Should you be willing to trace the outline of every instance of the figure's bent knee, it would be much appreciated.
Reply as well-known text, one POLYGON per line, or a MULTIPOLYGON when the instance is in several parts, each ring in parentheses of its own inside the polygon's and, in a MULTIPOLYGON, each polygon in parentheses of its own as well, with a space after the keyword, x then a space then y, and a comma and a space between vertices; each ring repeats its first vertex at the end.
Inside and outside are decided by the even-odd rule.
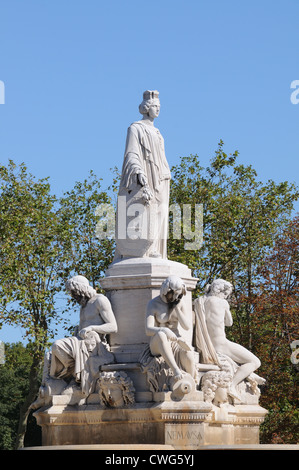
POLYGON ((160 330, 161 331, 158 331, 155 335, 156 338, 162 341, 163 341, 167 340, 167 336, 164 332, 160 330))
POLYGON ((167 343, 167 338, 166 334, 162 331, 159 331, 155 333, 155 334, 151 339, 150 344, 150 348, 153 355, 160 354, 162 353, 160 352, 164 349, 163 344, 164 346, 166 341, 167 343))
POLYGON ((58 352, 60 349, 61 340, 57 340, 52 344, 51 351, 52 349, 52 353, 58 352))
POLYGON ((52 353, 55 353, 58 349, 59 348, 57 344, 57 341, 56 341, 52 344, 51 349, 52 353))
POLYGON ((260 362, 259 358, 255 357, 254 363, 255 367, 255 369, 258 369, 261 365, 261 360, 260 362))

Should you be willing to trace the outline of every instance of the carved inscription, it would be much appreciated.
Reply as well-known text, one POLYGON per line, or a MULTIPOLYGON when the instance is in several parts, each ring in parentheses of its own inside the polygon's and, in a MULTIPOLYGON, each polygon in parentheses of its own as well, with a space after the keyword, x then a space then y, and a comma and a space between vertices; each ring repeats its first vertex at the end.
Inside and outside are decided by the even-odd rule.
POLYGON ((197 447, 203 443, 203 427, 196 424, 188 423, 176 424, 170 423, 165 426, 165 444, 168 444, 176 446, 182 446, 180 445, 197 447))

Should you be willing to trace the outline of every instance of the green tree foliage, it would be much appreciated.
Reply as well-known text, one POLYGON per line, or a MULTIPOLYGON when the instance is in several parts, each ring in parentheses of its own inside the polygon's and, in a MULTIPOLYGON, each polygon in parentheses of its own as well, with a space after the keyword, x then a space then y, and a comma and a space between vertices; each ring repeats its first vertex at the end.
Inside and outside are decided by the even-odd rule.
POLYGON ((54 334, 56 325, 64 320, 62 313, 66 311, 67 305, 64 284, 70 273, 86 275, 94 284, 111 258, 112 242, 108 240, 100 245, 95 236, 95 226, 99 217, 95 216, 95 209, 98 204, 109 200, 108 195, 100 190, 100 183, 93 173, 82 183, 77 183, 72 191, 67 193, 59 200, 51 194, 48 179, 36 180, 28 171, 24 164, 17 166, 10 160, 8 167, 0 166, 0 247, 1 251, 0 266, 0 322, 21 327, 32 348, 32 360, 29 378, 28 394, 20 410, 19 440, 16 447, 23 446, 27 420, 30 405, 35 399, 39 387, 38 377, 45 350, 54 334))
POLYGON ((262 359, 261 373, 267 380, 261 399, 261 404, 269 410, 269 414, 262 428, 262 438, 272 443, 299 443, 298 365, 292 363, 290 345, 299 339, 299 216, 296 216, 280 233, 273 248, 259 269, 259 283, 255 293, 253 323, 253 337, 257 353, 262 359))
MULTIPOLYGON (((193 208, 196 202, 203 205, 203 245, 197 250, 186 251, 184 247, 186 240, 174 238, 171 229, 168 247, 169 257, 188 265, 199 280, 195 295, 202 293, 205 285, 219 276, 233 283, 234 289, 235 334, 243 345, 252 348, 251 333, 251 317, 253 310, 253 294, 257 281, 257 268, 272 245, 278 228, 285 223, 293 208, 293 203, 299 196, 297 188, 292 184, 285 182, 277 184, 270 180, 265 184, 258 181, 256 172, 252 167, 238 164, 238 152, 228 156, 223 149, 224 145, 221 140, 214 157, 207 168, 203 168, 197 155, 182 158, 180 164, 172 168, 172 177, 170 199, 170 204, 178 204, 183 210, 183 204, 190 204, 193 208)), ((170 226, 174 221, 171 213, 170 226)))
POLYGON ((56 298, 62 287, 60 276, 60 272, 69 261, 69 253, 64 248, 69 237, 68 226, 61 223, 57 213, 57 200, 50 192, 50 187, 48 179, 38 180, 28 173, 24 163, 18 167, 11 161, 8 167, 0 167, 0 245, 1 249, 0 280, 0 320, 13 325, 18 325, 24 329, 24 336, 33 343, 36 350, 36 356, 43 357, 44 349, 48 339, 51 322, 57 320, 56 298))
MULTIPOLYGON (((23 343, 17 343, 11 344, 5 343, 5 363, 0 365, 0 450, 10 450, 14 449, 17 436, 19 420, 19 412, 25 397, 28 393, 29 385, 29 377, 32 360, 32 352, 30 346, 24 347, 23 343)), ((32 446, 40 443, 40 431, 37 426, 33 417, 30 421, 28 432, 26 436, 32 446)))
POLYGON ((194 296, 202 294, 205 285, 217 277, 221 277, 233 283, 234 290, 231 306, 234 319, 234 326, 227 330, 228 337, 250 349, 261 359, 262 365, 259 373, 266 378, 267 383, 262 395, 262 404, 270 411, 262 430, 262 439, 264 443, 278 442, 291 443, 298 443, 298 401, 298 373, 294 368, 290 360, 290 342, 299 338, 298 329, 299 304, 298 297, 298 217, 288 225, 293 208, 293 203, 298 199, 299 193, 295 185, 285 182, 277 184, 270 180, 265 184, 258 181, 256 172, 252 167, 238 164, 238 152, 228 156, 224 151, 223 142, 221 142, 208 168, 203 168, 197 155, 182 158, 180 164, 172 169, 171 197, 170 204, 180 204, 183 213, 183 204, 201 203, 203 207, 203 245, 197 251, 184 251, 185 239, 176 240, 170 230, 169 257, 186 264, 193 269, 193 275, 199 279, 194 296))
POLYGON ((111 199, 107 192, 102 190, 101 186, 101 182, 91 170, 89 176, 82 182, 77 182, 72 190, 66 192, 59 202, 60 206, 59 213, 62 223, 68 225, 70 232, 68 250, 71 254, 72 261, 68 266, 66 272, 62 274, 66 277, 71 274, 76 274, 83 273, 95 289, 98 285, 99 279, 104 276, 104 271, 112 261, 115 246, 114 239, 108 237, 100 240, 97 238, 96 229, 97 225, 101 219, 105 217, 105 212, 98 210, 103 206, 111 205, 111 199))
POLYGON ((13 325, 17 325, 24 330, 24 335, 32 346, 33 356, 29 377, 30 383, 29 390, 20 411, 19 441, 17 447, 23 446, 29 407, 38 392, 38 376, 45 349, 49 339, 51 323, 57 321, 58 317, 55 306, 57 295, 61 290, 62 286, 59 274, 63 266, 67 263, 69 254, 65 249, 65 240, 69 237, 68 227, 60 222, 56 209, 57 199, 51 195, 48 179, 36 180, 28 171, 24 163, 18 167, 11 160, 7 167, 0 167, 0 244, 1 251, 0 268, 0 321, 13 325))

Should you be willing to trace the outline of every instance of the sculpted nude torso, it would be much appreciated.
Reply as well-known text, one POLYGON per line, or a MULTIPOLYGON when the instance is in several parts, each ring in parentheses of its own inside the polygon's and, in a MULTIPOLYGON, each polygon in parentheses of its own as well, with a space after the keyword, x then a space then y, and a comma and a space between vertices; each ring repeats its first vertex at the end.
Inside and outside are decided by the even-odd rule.
POLYGON ((84 307, 81 307, 80 314, 79 331, 79 335, 83 340, 88 332, 93 331, 99 334, 108 334, 116 331, 116 325, 114 315, 112 311, 110 302, 103 294, 97 294, 91 298, 84 307))
POLYGON ((207 297, 204 304, 205 306, 206 321, 208 330, 208 332, 216 350, 220 352, 225 352, 219 350, 227 350, 227 341, 225 334, 225 326, 232 326, 233 322, 228 302, 224 299, 212 295, 207 297))
MULTIPOLYGON (((232 286, 226 281, 219 279, 212 283, 207 295, 204 300, 204 307, 206 323, 210 338, 217 353, 226 355, 236 362, 239 366, 234 375, 230 389, 230 393, 233 397, 240 398, 236 390, 236 386, 243 380, 253 373, 261 364, 259 359, 251 352, 242 346, 226 339, 225 326, 232 326, 233 321, 228 301, 226 300, 232 292, 232 286)), ((254 374, 254 378, 259 383, 264 383, 265 380, 254 374)))
POLYGON ((174 276, 171 276, 164 281, 161 287, 161 294, 150 301, 147 308, 146 325, 146 334, 151 337, 150 342, 150 347, 151 353, 155 356, 161 355, 172 370, 176 379, 183 378, 183 371, 188 373, 194 378, 195 372, 193 349, 180 335, 178 327, 179 323, 183 329, 188 330, 189 326, 187 320, 187 316, 181 301, 182 297, 186 293, 184 285, 180 279, 174 276))
POLYGON ((64 338, 55 341, 52 346, 51 351, 52 355, 51 357, 50 376, 56 378, 68 380, 72 377, 76 379, 77 382, 81 382, 82 391, 88 393, 92 385, 84 372, 89 363, 92 372, 92 362, 87 360, 92 356, 97 356, 100 363, 109 363, 112 359, 112 355, 106 348, 102 336, 117 331, 117 324, 109 300, 103 295, 96 292, 89 284, 88 280, 84 277, 79 275, 72 278, 67 281, 66 286, 74 300, 80 304, 80 320, 74 336, 64 338))

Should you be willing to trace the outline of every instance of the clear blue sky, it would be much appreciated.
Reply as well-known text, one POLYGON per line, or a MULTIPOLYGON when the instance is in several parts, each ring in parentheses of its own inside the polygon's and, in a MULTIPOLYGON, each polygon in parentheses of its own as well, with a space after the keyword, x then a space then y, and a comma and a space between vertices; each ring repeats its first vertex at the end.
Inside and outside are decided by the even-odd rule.
MULTIPOLYGON (((5 84, 5 104, 0 104, 0 163, 5 164, 11 159, 18 163, 25 162, 32 173, 38 177, 50 176, 53 192, 59 195, 71 188, 92 169, 108 185, 111 181, 110 168, 122 165, 127 126, 140 117, 138 109, 144 89, 156 89, 160 91, 161 111, 157 124, 165 139, 166 153, 170 166, 179 162, 179 157, 197 153, 205 167, 213 155, 220 139, 224 140, 226 152, 240 151, 240 162, 253 165, 262 181, 270 179, 298 183, 299 151, 299 105, 291 102, 291 83, 299 78, 299 0, 183 0, 152 0, 148 2, 138 0, 0 0, 0 80, 5 84)), ((3 328, 0 337, 4 341, 20 340, 19 330, 3 328)))

